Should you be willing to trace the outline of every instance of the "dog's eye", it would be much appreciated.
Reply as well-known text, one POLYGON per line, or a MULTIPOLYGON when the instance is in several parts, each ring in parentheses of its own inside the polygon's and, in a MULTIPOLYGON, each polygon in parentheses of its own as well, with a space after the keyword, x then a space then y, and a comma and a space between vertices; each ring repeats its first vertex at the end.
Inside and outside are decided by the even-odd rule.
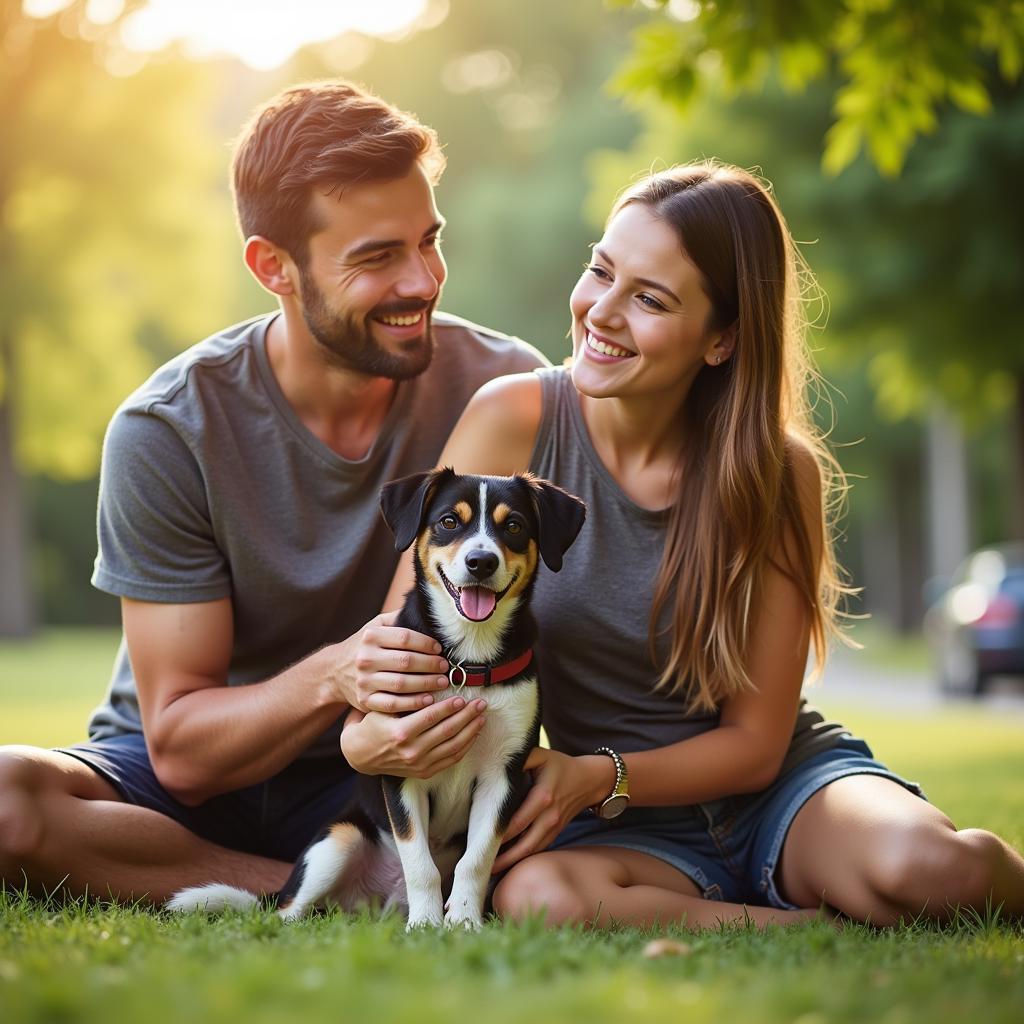
POLYGON ((506 532, 511 535, 518 535, 522 530, 522 524, 512 518, 506 522, 505 527, 506 532))
POLYGON ((439 526, 445 530, 455 530, 459 524, 459 521, 455 515, 449 513, 441 517, 439 521, 439 526))

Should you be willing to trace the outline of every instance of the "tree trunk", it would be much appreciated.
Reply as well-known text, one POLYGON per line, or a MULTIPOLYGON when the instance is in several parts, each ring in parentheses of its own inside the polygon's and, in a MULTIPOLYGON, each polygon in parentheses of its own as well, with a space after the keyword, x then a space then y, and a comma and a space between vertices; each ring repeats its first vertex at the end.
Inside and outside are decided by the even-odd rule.
POLYGON ((1024 541, 1024 370, 1017 372, 1015 379, 1016 390, 1014 414, 1012 422, 1013 435, 1011 449, 1011 469, 1010 494, 1011 505, 1009 521, 1009 533, 1011 539, 1024 541))
POLYGON ((925 519, 929 537, 929 571, 932 578, 948 579, 971 550, 971 533, 967 452, 962 428, 942 401, 935 398, 927 426, 928 493, 925 519))
POLYGON ((26 637, 33 631, 35 624, 34 604, 29 577, 30 556, 28 523, 24 503, 24 485, 15 463, 14 442, 15 421, 14 410, 15 372, 12 338, 7 334, 0 338, 0 455, 0 637, 26 637))
POLYGON ((899 455, 879 465, 876 471, 885 481, 887 499, 867 519, 862 529, 864 608, 876 620, 902 633, 910 633, 920 628, 923 606, 922 580, 923 574, 923 546, 921 524, 922 511, 920 459, 916 456, 899 455))

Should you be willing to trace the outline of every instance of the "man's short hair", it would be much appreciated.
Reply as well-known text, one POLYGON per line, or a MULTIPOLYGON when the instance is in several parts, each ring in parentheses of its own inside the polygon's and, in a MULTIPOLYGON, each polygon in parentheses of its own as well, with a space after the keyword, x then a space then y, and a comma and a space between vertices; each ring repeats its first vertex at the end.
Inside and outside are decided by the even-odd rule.
POLYGON ((413 117, 354 84, 338 80, 296 86, 283 92, 258 109, 243 130, 236 145, 232 168, 236 209, 243 238, 259 234, 287 251, 301 268, 308 263, 308 238, 322 228, 310 203, 314 188, 328 194, 358 183, 394 180, 405 176, 417 162, 435 185, 446 164, 436 133, 413 117))

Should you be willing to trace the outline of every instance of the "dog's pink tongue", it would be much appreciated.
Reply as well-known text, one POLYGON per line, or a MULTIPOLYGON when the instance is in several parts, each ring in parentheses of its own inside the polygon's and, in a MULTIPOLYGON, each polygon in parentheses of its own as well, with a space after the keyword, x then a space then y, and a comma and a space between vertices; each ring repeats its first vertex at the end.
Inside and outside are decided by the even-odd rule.
POLYGON ((460 589, 460 607, 463 615, 473 621, 482 621, 490 615, 496 605, 496 596, 494 592, 484 587, 476 586, 466 586, 460 589))

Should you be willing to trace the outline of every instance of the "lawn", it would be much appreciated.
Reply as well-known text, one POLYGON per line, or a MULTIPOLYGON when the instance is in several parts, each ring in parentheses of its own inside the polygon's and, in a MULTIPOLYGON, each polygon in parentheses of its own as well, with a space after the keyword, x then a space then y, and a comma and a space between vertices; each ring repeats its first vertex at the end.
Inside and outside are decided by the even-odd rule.
MULTIPOLYGON (((963 919, 942 930, 915 925, 883 933, 850 926, 838 934, 822 923, 802 930, 760 932, 739 928, 677 936, 685 945, 677 955, 651 959, 643 955, 651 936, 628 928, 608 934, 489 924, 481 934, 404 934, 399 921, 329 915, 287 927, 270 914, 174 918, 140 909, 49 905, 10 895, 0 901, 0 1019, 6 1024, 91 1021, 120 1022, 330 1020, 443 1021, 483 1014, 491 1021, 579 1021, 796 1022, 803 1024, 874 1021, 890 1024, 980 1019, 992 1024, 1019 1020, 1024 1002, 1024 928, 988 919, 963 919)), ((870 739, 880 757, 923 784, 930 797, 960 824, 990 827, 1024 848, 1024 719, 957 705, 921 717, 887 716, 858 707, 826 709, 870 739)), ((0 645, 0 742, 64 743, 81 737, 83 719, 103 689, 116 640, 110 633, 61 632, 21 645, 0 645)))

